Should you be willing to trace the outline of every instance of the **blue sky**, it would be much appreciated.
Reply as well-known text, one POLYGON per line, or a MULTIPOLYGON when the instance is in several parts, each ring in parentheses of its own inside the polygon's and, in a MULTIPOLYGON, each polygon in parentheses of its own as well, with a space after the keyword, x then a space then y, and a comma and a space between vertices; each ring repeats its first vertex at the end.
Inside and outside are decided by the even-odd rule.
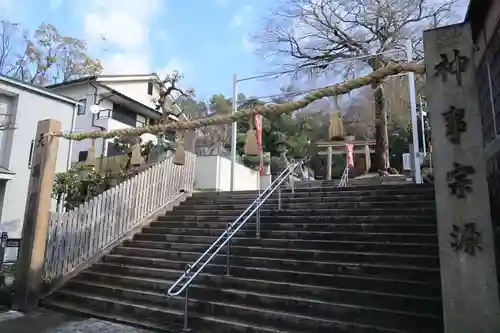
MULTIPOLYGON (((268 0, 5 0, 0 0, 0 18, 18 22, 32 31, 42 22, 54 24, 61 33, 84 39, 89 44, 90 54, 103 60, 105 73, 118 73, 123 74, 156 72, 163 75, 175 69, 179 70, 184 76, 183 86, 196 88, 197 98, 207 100, 212 94, 221 93, 229 96, 232 92, 232 77, 235 72, 240 77, 246 77, 274 70, 263 57, 256 54, 250 35, 258 31, 261 26, 263 16, 277 3, 268 0), (107 38, 104 43, 102 37, 107 38)), ((239 91, 252 96, 270 95, 279 92, 279 87, 286 85, 285 79, 269 81, 249 81, 239 84, 239 91)), ((333 83, 331 75, 308 83, 306 88, 333 83)))
MULTIPOLYGON (((255 54, 254 46, 250 41, 249 35, 258 29, 263 14, 273 3, 266 0, 190 0, 47 0, 0 0, 0 18, 18 22, 32 31, 41 22, 54 24, 61 33, 81 38, 87 41, 92 54, 102 59, 106 73, 139 73, 155 71, 163 74, 174 69, 180 70, 185 77, 184 84, 195 88, 198 98, 205 98, 215 93, 231 94, 233 73, 237 73, 241 77, 257 74, 272 69, 262 57, 255 54), (102 35, 107 39, 102 41, 102 35)), ((239 91, 254 94, 269 94, 269 86, 264 87, 261 82, 242 83, 239 91)))

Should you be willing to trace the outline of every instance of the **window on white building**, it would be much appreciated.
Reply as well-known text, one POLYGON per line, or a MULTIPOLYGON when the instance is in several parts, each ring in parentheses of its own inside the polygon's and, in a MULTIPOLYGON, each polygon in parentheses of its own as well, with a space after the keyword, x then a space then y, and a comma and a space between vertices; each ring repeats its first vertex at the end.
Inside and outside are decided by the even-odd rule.
POLYGON ((114 103, 112 114, 112 119, 116 120, 129 126, 134 127, 137 125, 137 114, 131 110, 126 107, 116 103, 114 103))
POLYGON ((78 155, 78 162, 83 162, 87 160, 88 152, 89 151, 80 151, 78 155))
POLYGON ((83 99, 79 100, 78 110, 77 114, 80 115, 84 115, 86 112, 86 99, 83 99))
POLYGON ((143 116, 138 114, 136 117, 136 127, 142 127, 147 125, 147 119, 143 116))

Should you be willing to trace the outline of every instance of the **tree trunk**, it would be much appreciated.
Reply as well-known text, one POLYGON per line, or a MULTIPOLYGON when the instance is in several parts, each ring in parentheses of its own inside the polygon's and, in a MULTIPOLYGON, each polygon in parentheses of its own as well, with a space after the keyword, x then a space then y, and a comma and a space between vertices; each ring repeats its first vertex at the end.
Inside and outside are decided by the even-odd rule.
POLYGON ((372 85, 374 101, 375 117, 375 150, 377 167, 379 172, 386 173, 389 166, 388 136, 387 123, 387 113, 384 106, 384 94, 379 82, 373 82, 372 85))

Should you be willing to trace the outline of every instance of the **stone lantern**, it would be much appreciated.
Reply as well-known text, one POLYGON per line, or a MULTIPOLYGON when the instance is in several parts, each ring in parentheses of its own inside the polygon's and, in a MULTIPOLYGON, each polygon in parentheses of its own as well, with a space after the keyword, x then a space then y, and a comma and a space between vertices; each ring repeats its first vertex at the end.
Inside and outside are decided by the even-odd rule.
POLYGON ((279 159, 277 165, 279 174, 282 171, 287 168, 288 164, 288 162, 286 158, 286 154, 288 150, 287 148, 287 144, 286 137, 283 133, 279 133, 278 139, 276 142, 276 150, 279 154, 279 159))

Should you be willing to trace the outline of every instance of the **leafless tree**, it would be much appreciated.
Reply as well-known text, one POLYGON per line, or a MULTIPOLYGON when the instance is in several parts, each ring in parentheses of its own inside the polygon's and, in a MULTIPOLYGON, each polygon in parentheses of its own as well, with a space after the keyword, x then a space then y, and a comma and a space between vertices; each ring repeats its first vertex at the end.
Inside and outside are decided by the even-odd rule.
POLYGON ((0 75, 9 75, 13 71, 15 67, 11 60, 12 55, 13 57, 14 47, 15 41, 14 40, 18 33, 19 29, 17 24, 4 21, 0 21, 0 75))
MULTIPOLYGON (((265 20, 263 30, 255 36, 254 41, 260 45, 258 50, 284 69, 297 69, 299 73, 319 74, 342 71, 345 76, 351 76, 369 68, 374 70, 390 62, 404 60, 404 51, 393 54, 386 53, 405 49, 405 45, 410 39, 415 51, 414 58, 417 60, 422 58, 422 30, 439 24, 449 19, 458 0, 282 0, 265 20), (347 61, 352 57, 364 57, 362 61, 347 61), (341 60, 347 60, 341 65, 337 64, 341 60)), ((375 116, 375 135, 379 169, 385 171, 388 166, 387 114, 384 105, 384 94, 379 82, 372 82, 372 86, 375 116)))
POLYGON ((159 95, 154 97, 156 100, 156 108, 163 111, 163 117, 162 122, 168 122, 168 116, 177 113, 172 111, 172 106, 178 102, 177 101, 194 96, 195 93, 193 89, 183 89, 178 86, 179 82, 183 79, 183 75, 179 71, 175 70, 170 73, 166 75, 164 79, 160 80, 157 80, 156 84, 158 85, 159 91, 159 95))
POLYGON ((41 85, 63 82, 81 77, 98 74, 103 70, 100 60, 89 57, 86 43, 83 40, 61 34, 53 24, 42 24, 32 33, 25 32, 18 23, 6 21, 0 21, 0 74, 17 78, 30 83, 41 85))

